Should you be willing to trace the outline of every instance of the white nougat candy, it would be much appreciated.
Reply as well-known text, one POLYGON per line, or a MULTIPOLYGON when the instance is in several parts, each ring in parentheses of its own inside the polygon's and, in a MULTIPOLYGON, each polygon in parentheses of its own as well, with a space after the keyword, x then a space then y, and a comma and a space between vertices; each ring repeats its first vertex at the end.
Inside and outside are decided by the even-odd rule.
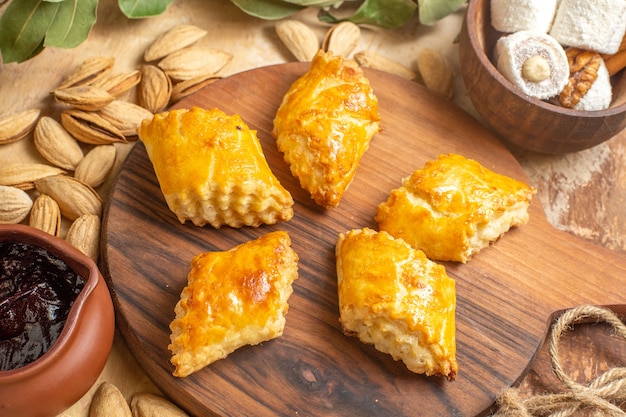
POLYGON ((595 0, 591 1, 573 0, 561 0, 551 29, 549 33, 563 45, 594 51, 605 54, 612 54, 617 52, 622 39, 626 31, 626 0, 595 0))
POLYGON ((496 44, 495 57, 496 67, 503 76, 518 87, 525 94, 538 99, 544 100, 558 95, 569 80, 569 67, 567 57, 563 48, 555 39, 545 33, 537 31, 520 31, 509 35, 501 37, 496 44))
POLYGON ((558 0, 491 0, 491 22, 493 27, 500 32, 511 33, 524 30, 532 30, 546 33, 550 30, 557 8, 558 0))

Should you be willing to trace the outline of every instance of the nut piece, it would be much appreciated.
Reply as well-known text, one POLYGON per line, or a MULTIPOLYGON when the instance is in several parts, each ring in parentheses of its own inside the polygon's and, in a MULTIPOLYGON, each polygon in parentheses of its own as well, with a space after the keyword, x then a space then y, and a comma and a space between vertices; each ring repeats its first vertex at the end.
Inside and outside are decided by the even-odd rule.
POLYGON ((46 194, 40 194, 35 200, 31 209, 29 221, 30 226, 38 229, 55 236, 59 236, 61 225, 61 216, 60 209, 56 201, 46 194))
POLYGON ((40 115, 40 109, 31 109, 0 117, 0 145, 15 142, 20 140, 27 136, 33 129, 40 115))
POLYGON ((155 394, 145 393, 139 393, 134 395, 131 401, 131 410, 134 417, 190 417, 186 413, 164 398, 155 394))
POLYGON ((89 417, 133 417, 129 406, 124 397, 116 386, 108 382, 103 382, 97 388, 91 401, 89 412, 89 417))
POLYGON ((208 74, 216 74, 232 60, 233 56, 225 51, 215 49, 194 47, 183 48, 170 54, 161 60, 158 65, 171 79, 179 81, 187 80, 208 74))
POLYGON ((148 62, 160 59, 176 51, 191 45, 206 35, 207 31, 196 26, 192 25, 179 25, 160 35, 144 52, 144 60, 148 62))
POLYGON ((322 49, 335 55, 340 55, 346 57, 355 49, 360 38, 360 28, 355 24, 348 21, 344 21, 331 27, 327 32, 322 43, 322 49))
POLYGON ((62 89, 58 89, 53 92, 55 99, 59 102, 78 109, 88 111, 95 111, 104 107, 113 101, 115 97, 107 91, 101 88, 89 85, 85 86, 71 87, 62 89))
POLYGON ((58 167, 71 171, 75 170, 77 165, 83 157, 83 152, 77 141, 65 130, 61 124, 54 119, 48 116, 42 116, 39 120, 34 133, 34 145, 41 155, 48 161, 58 167))
POLYGON ((57 175, 40 179, 35 182, 35 187, 39 193, 47 194, 53 198, 58 204, 62 215, 71 220, 74 220, 84 214, 94 214, 100 216, 102 212, 102 200, 93 188, 83 183, 76 178, 65 175, 57 175))
POLYGON ((116 143, 118 142, 127 143, 125 136, 115 126, 95 112, 89 112, 78 110, 67 110, 61 113, 61 122, 63 126, 73 137, 82 142, 95 145, 116 143))
POLYGON ((531 57, 525 61, 522 67, 522 74, 528 81, 533 82, 540 82, 550 78, 551 70, 550 65, 547 60, 543 57, 539 55, 536 55, 531 57))
POLYGON ((568 82, 559 95, 559 102, 563 107, 570 108, 574 108, 578 102, 582 99, 591 87, 597 78, 602 59, 599 53, 575 48, 569 48, 566 50, 570 71, 570 76, 568 82))
POLYGON ((371 50, 365 50, 355 54, 354 58, 361 66, 383 71, 396 75, 409 80, 417 80, 419 75, 409 68, 398 62, 383 56, 371 50))
POLYGON ((164 110, 169 103, 172 92, 172 84, 170 79, 159 67, 152 65, 143 65, 140 69, 142 77, 138 87, 138 104, 153 113, 158 113, 164 110))
POLYGON ((455 75, 452 66, 446 57, 437 51, 429 48, 425 48, 420 51, 417 60, 417 64, 420 76, 427 88, 449 99, 453 97, 455 89, 455 75))
POLYGON ((84 85, 88 85, 95 82, 101 78, 106 76, 113 67, 115 60, 113 57, 94 57, 86 60, 73 72, 69 74, 57 88, 60 89, 84 85))
POLYGON ((287 48, 299 62, 310 62, 320 48, 319 40, 313 30, 303 23, 296 20, 282 20, 277 23, 275 29, 278 36, 287 48))
POLYGON ((32 207, 33 202, 29 195, 24 191, 16 187, 4 186, 0 186, 0 224, 18 224, 28 215, 32 207))
POLYGON ((94 188, 99 186, 106 180, 114 165, 116 156, 116 150, 114 145, 99 145, 90 150, 80 162, 77 167, 74 176, 78 180, 94 188))
POLYGON ((100 228, 101 224, 99 216, 92 214, 84 214, 75 219, 70 226, 66 235, 65 240, 86 255, 95 261, 97 261, 99 249, 100 228))
POLYGON ((15 163, 9 163, 5 165, 0 165, 0 185, 15 187, 24 190, 29 190, 35 187, 34 182, 39 179, 49 176, 63 174, 66 172, 60 168, 38 163, 23 163, 17 162, 15 163))

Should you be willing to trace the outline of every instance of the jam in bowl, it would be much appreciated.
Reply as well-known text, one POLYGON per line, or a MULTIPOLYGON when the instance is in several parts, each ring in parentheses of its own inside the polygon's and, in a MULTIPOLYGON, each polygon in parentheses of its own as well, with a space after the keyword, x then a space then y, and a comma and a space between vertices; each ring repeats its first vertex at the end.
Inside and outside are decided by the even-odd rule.
POLYGON ((110 293, 98 268, 94 261, 61 239, 25 225, 0 225, 0 415, 15 416, 55 416, 74 404, 93 386, 105 365, 113 343, 115 320, 110 293))

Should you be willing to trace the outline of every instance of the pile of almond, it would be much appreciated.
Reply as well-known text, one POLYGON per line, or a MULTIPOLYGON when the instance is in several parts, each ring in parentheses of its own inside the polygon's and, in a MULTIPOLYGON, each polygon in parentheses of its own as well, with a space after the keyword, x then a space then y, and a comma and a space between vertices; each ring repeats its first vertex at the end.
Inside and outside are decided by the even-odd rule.
MULTIPOLYGON (((431 48, 422 48, 417 57, 417 66, 415 70, 372 50, 364 50, 353 53, 352 58, 362 66, 390 73, 398 76, 424 85, 431 90, 449 99, 453 97, 455 92, 455 75, 452 65, 444 55, 431 48)), ((290 19, 281 21, 276 24, 276 32, 283 43, 298 61, 309 62, 319 49, 349 58, 358 45, 361 34, 360 29, 356 24, 346 21, 333 25, 326 33, 321 43, 313 29, 302 22, 290 19)))
POLYGON ((94 57, 86 60, 67 76, 51 93, 55 101, 63 108, 58 119, 42 115, 40 109, 30 109, 18 113, 0 116, 0 145, 16 142, 32 135, 35 149, 47 163, 11 163, 0 166, 0 224, 17 224, 27 220, 29 225, 56 236, 62 236, 62 219, 70 222, 63 238, 94 260, 98 259, 101 220, 103 201, 98 189, 110 176, 116 160, 118 146, 137 140, 136 130, 141 121, 151 117, 182 98, 220 78, 218 72, 231 61, 232 55, 224 51, 194 46, 208 32, 191 25, 180 25, 162 34, 146 50, 144 56, 145 63, 135 70, 127 73, 113 73, 115 59, 111 57, 94 57), (124 98, 136 87, 137 104, 124 98))

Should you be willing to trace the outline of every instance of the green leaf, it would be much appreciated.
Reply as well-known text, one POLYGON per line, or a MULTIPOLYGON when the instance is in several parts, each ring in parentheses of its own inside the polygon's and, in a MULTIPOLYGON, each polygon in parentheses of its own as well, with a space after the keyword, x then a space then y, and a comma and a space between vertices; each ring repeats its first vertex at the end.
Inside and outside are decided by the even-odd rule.
POLYGON ((321 7, 338 6, 345 2, 354 1, 357 0, 347 0, 343 1, 333 0, 283 0, 287 3, 290 3, 299 5, 305 7, 321 7))
POLYGON ((419 16, 420 22, 427 25, 431 25, 442 18, 456 11, 464 5, 468 0, 419 0, 419 16))
POLYGON ((292 15, 298 12, 304 8, 303 6, 278 0, 232 0, 230 1, 250 16, 268 20, 278 20, 292 15))
POLYGON ((321 11, 318 15, 320 20, 331 23, 335 23, 343 20, 347 20, 357 24, 369 24, 379 26, 385 28, 392 28, 400 26, 407 22, 413 15, 417 7, 416 3, 412 0, 365 0, 353 15, 345 19, 337 19, 326 11, 321 11))
POLYGON ((61 2, 57 12, 51 25, 46 34, 44 42, 45 47, 53 46, 63 48, 73 48, 77 46, 87 39, 89 33, 96 20, 96 15, 98 0, 67 0, 61 2))
POLYGON ((10 2, 0 19, 0 49, 4 63, 21 62, 28 60, 43 50, 44 38, 53 21, 61 3, 44 2, 40 0, 22 0, 10 2))
POLYGON ((15 62, 22 62, 32 58, 42 51, 45 47, 52 46, 64 48, 72 48, 83 42, 87 37, 96 19, 96 12, 98 0, 67 0, 58 2, 37 0, 22 0, 11 2, 0 19, 0 48, 4 63, 15 62))
POLYGON ((156 16, 162 14, 174 0, 118 0, 119 8, 126 17, 131 18, 144 18, 156 16))

